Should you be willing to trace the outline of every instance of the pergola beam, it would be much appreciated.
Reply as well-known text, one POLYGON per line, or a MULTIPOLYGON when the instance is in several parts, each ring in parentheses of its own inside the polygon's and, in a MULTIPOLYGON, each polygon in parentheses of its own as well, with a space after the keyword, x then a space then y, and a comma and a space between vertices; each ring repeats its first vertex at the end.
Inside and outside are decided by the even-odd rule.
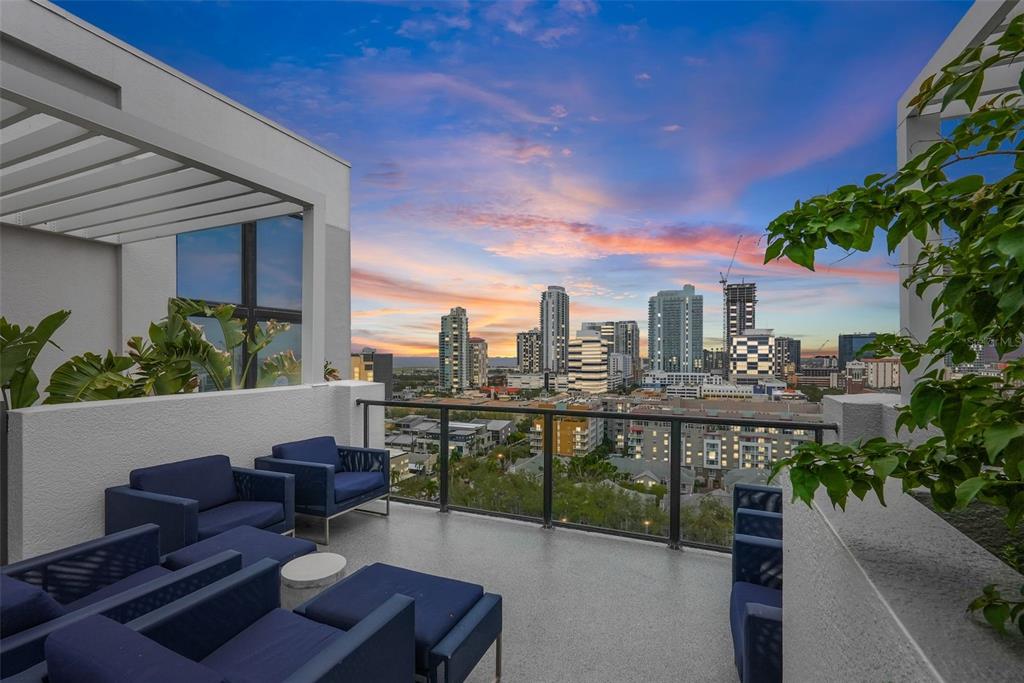
POLYGON ((173 168, 130 183, 117 185, 61 201, 48 203, 36 208, 21 212, 21 225, 34 225, 73 217, 100 209, 114 207, 220 181, 217 177, 204 171, 193 169, 173 168))
POLYGON ((298 212, 303 209, 299 205, 288 202, 279 202, 236 211, 210 215, 131 232, 118 234, 98 239, 112 243, 127 244, 210 228, 249 222, 298 212))
MULTIPOLYGON (((71 123, 50 119, 46 124, 11 139, 11 133, 16 132, 9 129, 0 132, 0 139, 4 140, 0 146, 0 168, 5 168, 83 141, 93 136, 93 134, 71 123)), ((24 122, 29 123, 34 119, 43 117, 31 117, 24 122)))
POLYGON ((201 185, 140 200, 81 214, 71 218, 50 222, 49 228, 57 232, 65 233, 86 228, 105 226, 124 220, 157 215, 173 209, 181 209, 205 204, 213 201, 251 193, 251 189, 233 181, 213 180, 201 185))
POLYGON ((4 195, 29 189, 96 168, 135 156, 141 153, 139 149, 119 140, 107 139, 100 139, 96 142, 87 141, 76 148, 67 148, 64 153, 23 168, 11 169, 0 177, 0 186, 4 195))
POLYGON ((135 157, 93 169, 88 173, 70 177, 9 196, 0 196, 0 213, 7 215, 53 204, 86 197, 102 191, 111 190, 180 171, 184 168, 179 162, 154 155, 146 156, 135 155, 135 157))
POLYGON ((119 234, 125 234, 151 227, 157 227, 183 221, 218 215, 233 211, 279 203, 280 199, 269 194, 255 192, 247 189, 244 193, 234 197, 163 211, 140 217, 104 223, 98 226, 69 231, 72 236, 90 238, 106 237, 119 234))

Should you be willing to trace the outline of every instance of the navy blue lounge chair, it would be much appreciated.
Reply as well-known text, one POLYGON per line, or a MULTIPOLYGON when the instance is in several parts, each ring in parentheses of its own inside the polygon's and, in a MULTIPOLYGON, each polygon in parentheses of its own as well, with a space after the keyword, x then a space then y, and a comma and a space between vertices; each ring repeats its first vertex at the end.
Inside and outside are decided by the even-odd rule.
MULTIPOLYGON (((300 441, 284 443, 273 446, 272 455, 256 458, 255 467, 259 470, 287 473, 295 476, 295 509, 297 514, 322 518, 324 522, 323 545, 329 544, 330 520, 368 502, 382 498, 386 500, 386 516, 390 509, 390 456, 386 450, 338 446, 332 436, 322 436, 300 441)), ((367 513, 382 514, 367 510, 360 510, 367 513)))
POLYGON ((146 523, 157 523, 161 529, 161 553, 165 554, 240 526, 249 526, 277 533, 290 533, 294 530, 295 484, 291 475, 233 467, 226 455, 212 455, 133 470, 130 474, 130 485, 106 489, 105 501, 106 527, 107 534, 146 523))
POLYGON ((128 621, 201 588, 240 569, 243 558, 236 552, 221 552, 180 570, 173 571, 160 565, 159 527, 148 524, 5 566, 0 571, 0 670, 8 677, 43 660, 43 644, 49 636, 92 615, 103 615, 120 622, 128 621))
POLYGON ((124 625, 96 616, 56 633, 46 642, 46 662, 29 671, 20 680, 48 680, 52 683, 67 683, 87 680, 91 683, 219 683, 225 681, 307 683, 350 681, 354 683, 407 683, 413 679, 413 638, 414 600, 402 595, 393 596, 345 632, 280 608, 278 566, 273 560, 263 560, 184 598, 124 625))

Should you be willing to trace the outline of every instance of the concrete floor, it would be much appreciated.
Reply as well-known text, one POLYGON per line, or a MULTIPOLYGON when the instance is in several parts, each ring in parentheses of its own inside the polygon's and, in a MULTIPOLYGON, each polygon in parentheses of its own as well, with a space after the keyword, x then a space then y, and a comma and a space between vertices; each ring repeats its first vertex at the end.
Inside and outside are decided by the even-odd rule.
MULTIPOLYGON (((728 619, 731 562, 727 555, 692 549, 672 551, 660 544, 563 529, 546 531, 533 524, 453 512, 443 515, 432 508, 393 503, 388 519, 354 512, 332 521, 330 550, 346 556, 348 573, 377 561, 481 584, 488 591, 503 595, 503 680, 510 683, 736 681, 728 619)), ((468 679, 473 683, 493 681, 493 646, 468 679)), ((321 527, 305 529, 300 522, 297 535, 319 536, 321 527)))

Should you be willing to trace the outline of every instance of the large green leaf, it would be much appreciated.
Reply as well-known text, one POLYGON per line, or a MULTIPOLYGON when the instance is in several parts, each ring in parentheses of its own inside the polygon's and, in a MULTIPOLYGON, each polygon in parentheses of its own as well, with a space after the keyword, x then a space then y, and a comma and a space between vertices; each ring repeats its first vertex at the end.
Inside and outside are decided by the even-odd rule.
POLYGON ((18 408, 30 406, 40 397, 37 390, 38 378, 32 369, 33 364, 41 351, 48 344, 58 347, 51 339, 53 335, 66 321, 70 315, 70 311, 60 310, 45 317, 38 325, 22 328, 9 322, 4 318, 0 318, 0 386, 10 391, 10 408, 18 408))
POLYGON ((133 364, 131 358, 115 355, 109 351, 103 357, 89 352, 71 358, 56 369, 52 375, 47 391, 48 395, 44 403, 54 404, 133 397, 141 395, 135 386, 132 378, 124 374, 133 364))

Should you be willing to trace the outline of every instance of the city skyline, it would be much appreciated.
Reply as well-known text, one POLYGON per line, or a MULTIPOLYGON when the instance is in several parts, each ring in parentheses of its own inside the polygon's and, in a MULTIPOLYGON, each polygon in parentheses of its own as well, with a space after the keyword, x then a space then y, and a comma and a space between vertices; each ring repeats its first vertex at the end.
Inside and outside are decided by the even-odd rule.
POLYGON ((803 349, 835 352, 838 333, 861 330, 896 331, 898 314, 896 261, 881 249, 848 258, 833 248, 820 255, 817 274, 784 262, 763 266, 761 235, 768 220, 801 199, 895 166, 894 110, 897 97, 967 8, 965 3, 790 4, 600 5, 591 2, 412 5, 319 3, 309 5, 301 20, 271 4, 61 3, 90 21, 352 162, 352 347, 371 346, 403 357, 436 355, 437 318, 456 305, 473 311, 474 334, 487 338, 491 357, 514 357, 516 333, 536 326, 536 301, 549 282, 563 284, 572 300, 574 320, 636 320, 646 332, 646 297, 691 282, 706 299, 705 330, 721 330, 719 274, 727 269, 739 236, 743 235, 729 281, 757 280, 760 322, 803 342, 803 349), (244 50, 228 36, 247 34, 244 50))

